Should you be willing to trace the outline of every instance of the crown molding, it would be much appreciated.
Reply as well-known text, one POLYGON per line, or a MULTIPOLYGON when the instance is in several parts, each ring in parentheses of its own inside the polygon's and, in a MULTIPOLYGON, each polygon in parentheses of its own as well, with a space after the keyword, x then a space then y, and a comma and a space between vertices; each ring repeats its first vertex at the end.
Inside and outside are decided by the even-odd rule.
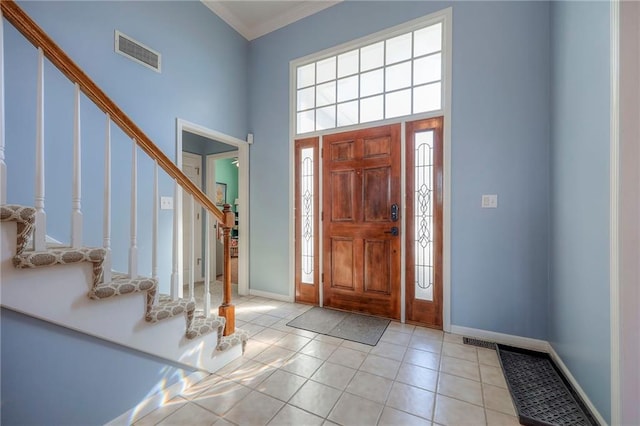
POLYGON ((263 21, 260 25, 251 27, 244 22, 226 6, 222 2, 213 0, 201 0, 203 4, 207 7, 245 38, 249 41, 253 40, 309 16, 335 5, 344 0, 338 0, 306 1, 291 8, 285 13, 263 21))

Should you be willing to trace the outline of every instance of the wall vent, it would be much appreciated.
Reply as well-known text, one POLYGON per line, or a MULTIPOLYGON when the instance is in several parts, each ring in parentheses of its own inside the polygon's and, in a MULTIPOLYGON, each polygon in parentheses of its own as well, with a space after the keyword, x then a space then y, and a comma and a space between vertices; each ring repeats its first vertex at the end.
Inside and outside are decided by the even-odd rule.
POLYGON ((115 51, 120 54, 138 63, 154 70, 157 72, 161 72, 161 54, 126 35, 116 30, 115 33, 115 51))

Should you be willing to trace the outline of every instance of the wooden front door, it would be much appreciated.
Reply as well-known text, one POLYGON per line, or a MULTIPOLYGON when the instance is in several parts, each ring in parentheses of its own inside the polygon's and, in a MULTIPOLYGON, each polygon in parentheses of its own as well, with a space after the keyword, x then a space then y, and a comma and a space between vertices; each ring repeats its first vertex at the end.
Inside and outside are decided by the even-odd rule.
POLYGON ((407 320, 442 329, 442 278, 443 220, 443 118, 440 117, 406 123, 407 216, 406 225, 406 296, 407 320))
POLYGON ((400 260, 401 246, 399 233, 400 227, 400 124, 329 135, 323 138, 323 301, 325 306, 392 318, 400 319, 400 260))

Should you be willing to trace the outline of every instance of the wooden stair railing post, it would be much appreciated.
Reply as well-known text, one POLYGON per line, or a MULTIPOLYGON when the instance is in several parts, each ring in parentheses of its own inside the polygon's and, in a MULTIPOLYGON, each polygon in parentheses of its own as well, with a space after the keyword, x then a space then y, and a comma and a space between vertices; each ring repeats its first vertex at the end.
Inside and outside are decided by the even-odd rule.
POLYGON ((223 227, 224 261, 223 278, 223 300, 222 304, 219 308, 219 315, 225 318, 226 322, 224 332, 224 336, 232 335, 235 331, 235 308, 231 303, 232 288, 231 285, 231 269, 230 246, 230 235, 232 227, 235 225, 235 215, 231 210, 229 204, 225 204, 223 210, 225 221, 221 224, 223 227))

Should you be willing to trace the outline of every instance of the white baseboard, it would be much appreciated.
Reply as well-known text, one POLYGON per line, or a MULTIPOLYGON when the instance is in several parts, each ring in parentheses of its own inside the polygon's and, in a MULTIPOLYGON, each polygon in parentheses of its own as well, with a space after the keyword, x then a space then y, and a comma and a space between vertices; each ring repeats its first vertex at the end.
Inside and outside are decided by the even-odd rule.
POLYGON ((552 345, 549 343, 549 353, 551 357, 556 364, 557 365, 587 406, 591 413, 601 425, 606 425, 608 424, 604 419, 590 400, 577 381, 573 376, 570 371, 564 363, 561 358, 555 351, 552 345))
POLYGON ((549 353, 550 351, 550 346, 547 341, 506 334, 484 330, 452 325, 451 328, 451 333, 499 343, 507 345, 549 353))
POLYGON ((249 289, 249 294, 253 296, 263 297, 265 298, 288 302, 293 302, 295 301, 293 297, 294 296, 285 295, 274 293, 257 290, 253 289, 249 289))
POLYGON ((206 372, 197 371, 182 379, 165 389, 160 389, 154 394, 148 397, 126 412, 106 424, 108 426, 130 425, 139 420, 168 401, 181 394, 184 390, 208 376, 206 372))

